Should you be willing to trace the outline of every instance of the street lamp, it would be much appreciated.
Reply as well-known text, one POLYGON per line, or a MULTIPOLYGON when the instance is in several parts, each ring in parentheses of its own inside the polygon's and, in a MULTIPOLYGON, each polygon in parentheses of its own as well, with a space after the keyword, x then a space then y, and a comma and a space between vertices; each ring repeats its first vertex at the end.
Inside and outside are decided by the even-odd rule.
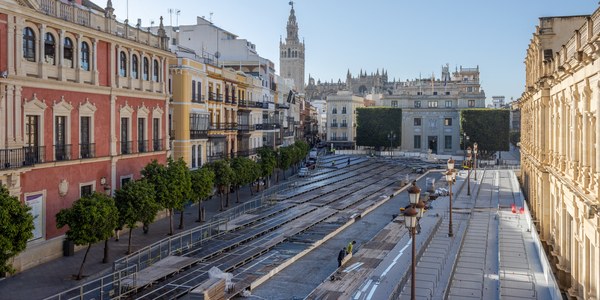
POLYGON ((477 159, 478 149, 478 145, 476 142, 473 144, 474 162, 474 178, 476 182, 477 180, 477 159))
POLYGON ((396 138, 396 134, 393 132, 389 132, 387 136, 387 137, 390 142, 390 157, 392 157, 392 143, 396 138))
POLYGON ((416 185, 416 181, 413 181, 412 186, 408 188, 409 198, 411 206, 404 211, 404 217, 405 225, 409 230, 412 240, 412 262, 411 271, 412 275, 411 284, 411 299, 416 299, 416 232, 416 228, 418 220, 423 215, 424 205, 420 199, 420 193, 421 189, 416 185))
POLYGON ((467 184, 468 182, 468 191, 467 195, 469 196, 471 195, 470 184, 471 162, 470 164, 472 155, 471 153, 472 151, 470 146, 468 147, 467 148, 467 157, 466 157, 468 169, 467 184))
POLYGON ((454 181, 455 175, 454 169, 455 163, 455 161, 451 158, 450 158, 447 163, 448 170, 445 175, 446 175, 446 181, 448 182, 449 190, 449 223, 448 236, 451 237, 453 236, 453 232, 452 211, 452 185, 454 181))

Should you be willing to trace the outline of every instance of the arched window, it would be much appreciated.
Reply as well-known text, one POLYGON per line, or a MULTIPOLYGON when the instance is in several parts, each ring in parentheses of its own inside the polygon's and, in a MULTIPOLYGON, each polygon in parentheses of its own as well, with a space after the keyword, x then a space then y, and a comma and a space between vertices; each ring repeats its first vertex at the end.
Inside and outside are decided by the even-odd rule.
POLYGON ((45 62, 54 65, 55 61, 56 45, 54 36, 50 33, 46 33, 45 37, 44 46, 44 50, 45 62))
POLYGON ((138 73, 138 59, 137 55, 134 54, 132 57, 131 75, 134 79, 138 79, 139 78, 138 73))
POLYGON ((292 49, 288 48, 287 55, 287 57, 291 57, 291 50, 292 49))
POLYGON ((36 61, 35 56, 36 51, 35 34, 31 28, 27 27, 25 27, 23 31, 23 56, 27 61, 34 62, 36 61))
POLYGON ((127 75, 127 71, 126 73, 127 67, 127 58, 125 52, 121 51, 120 53, 119 66, 119 75, 122 77, 126 77, 127 75))
POLYGON ((80 55, 81 65, 81 69, 88 71, 90 70, 89 48, 89 46, 87 42, 82 42, 81 45, 80 55))
POLYGON ((65 66, 72 68, 73 68, 73 44, 71 39, 67 37, 64 40, 64 49, 63 54, 64 62, 65 66))
POLYGON ((159 80, 159 64, 157 60, 154 60, 153 67, 153 81, 158 82, 159 80))
POLYGON ((143 62, 143 74, 142 79, 145 80, 149 80, 149 62, 148 58, 144 57, 143 62))

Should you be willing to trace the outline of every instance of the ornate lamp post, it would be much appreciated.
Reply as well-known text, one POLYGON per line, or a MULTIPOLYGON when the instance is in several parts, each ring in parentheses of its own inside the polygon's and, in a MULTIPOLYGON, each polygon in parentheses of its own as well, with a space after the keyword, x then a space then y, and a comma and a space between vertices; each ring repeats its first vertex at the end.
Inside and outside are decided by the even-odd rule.
POLYGON ((389 132, 391 133, 388 133, 387 137, 390 142, 390 157, 392 157, 392 143, 396 138, 396 134, 393 132, 389 132))
POLYGON ((476 142, 473 144, 474 162, 474 180, 477 181, 477 160, 478 148, 478 144, 476 142))
POLYGON ((468 169, 467 184, 468 182, 468 191, 467 195, 469 196, 471 195, 470 184, 471 165, 471 158, 472 154, 471 153, 472 151, 470 146, 468 147, 467 148, 467 157, 466 157, 468 169))
POLYGON ((420 201, 420 193, 421 189, 416 185, 416 181, 413 181, 412 186, 408 188, 409 198, 411 206, 404 211, 404 215, 405 225, 409 230, 412 240, 412 260, 411 271, 412 275, 411 284, 411 299, 416 299, 416 237, 416 230, 418 219, 423 216, 424 205, 422 201, 420 201))
POLYGON ((451 158, 450 158, 447 163, 448 170, 445 175, 446 177, 446 181, 448 182, 449 190, 449 223, 448 236, 451 237, 453 236, 453 232, 452 211, 452 186, 454 181, 455 175, 454 169, 455 161, 451 158))

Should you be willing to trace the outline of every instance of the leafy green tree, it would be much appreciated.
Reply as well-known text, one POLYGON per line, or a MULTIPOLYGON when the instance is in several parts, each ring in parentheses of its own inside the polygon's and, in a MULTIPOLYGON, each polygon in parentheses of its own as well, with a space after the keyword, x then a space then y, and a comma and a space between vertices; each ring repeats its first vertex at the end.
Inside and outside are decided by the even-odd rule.
POLYGON ((129 228, 129 237, 127 254, 131 254, 131 242, 133 229, 137 227, 137 222, 142 222, 145 220, 153 220, 161 206, 155 201, 155 195, 153 187, 146 179, 135 181, 127 184, 115 192, 115 198, 116 206, 119 212, 119 226, 127 225, 129 228))
MULTIPOLYGON (((171 196, 168 185, 167 168, 163 164, 159 164, 157 160, 153 160, 153 161, 145 166, 141 171, 142 176, 153 186, 155 195, 155 200, 162 208, 166 208, 165 204, 171 196)), ((144 225, 144 233, 147 233, 149 224, 151 224, 153 220, 146 219, 142 221, 144 225)), ((172 220, 170 225, 172 229, 172 220)))
POLYGON ((509 151, 510 115, 509 109, 498 109, 478 108, 476 109, 465 109, 460 111, 461 131, 469 136, 468 144, 463 146, 472 146, 473 143, 477 142, 479 151, 478 158, 485 159, 490 159, 498 151, 509 151))
POLYGON ((192 199, 198 203, 198 218, 197 222, 204 222, 204 208, 201 203, 210 196, 212 195, 215 182, 215 175, 212 169, 206 165, 201 168, 191 172, 192 188, 192 199))
POLYGON ((215 184, 217 187, 217 191, 220 197, 220 210, 223 211, 225 207, 229 207, 229 192, 230 186, 234 179, 234 173, 231 167, 229 162, 226 160, 218 160, 210 164, 210 165, 215 175, 215 184), (222 195, 227 194, 227 202, 224 206, 224 200, 222 195))
MULTIPOLYGON (((184 205, 191 200, 192 190, 191 173, 182 157, 177 160, 169 158, 168 161, 167 171, 169 186, 172 196, 171 200, 167 204, 171 212, 170 215, 172 217, 174 209, 180 210, 180 220, 179 229, 184 229, 184 205)), ((170 226, 171 231, 170 234, 173 235, 172 224, 172 220, 170 226)))
POLYGON ((94 193, 91 195, 85 196, 74 202, 71 208, 62 209, 56 216, 57 228, 61 228, 68 224, 69 229, 66 233, 67 239, 78 245, 83 245, 87 244, 88 246, 77 276, 77 281, 82 278, 84 264, 92 244, 110 238, 118 223, 119 213, 112 198, 106 195, 98 193, 94 193))
POLYGON ((250 184, 248 186, 250 190, 251 195, 253 195, 252 183, 257 182, 261 175, 261 170, 259 164, 253 160, 249 159, 251 160, 248 161, 250 173, 249 171, 250 184))
POLYGON ((231 161, 231 165, 234 175, 233 185, 236 191, 236 203, 239 203, 239 191, 242 186, 249 184, 255 180, 255 170, 256 166, 252 160, 246 157, 236 157, 231 161))
POLYGON ((0 186, 0 273, 13 273, 15 269, 8 263, 11 258, 15 256, 26 248, 27 241, 33 237, 32 232, 34 228, 33 217, 29 212, 30 208, 20 202, 18 198, 10 195, 8 190, 4 186, 0 186))
POLYGON ((388 138, 388 133, 394 133, 397 138, 391 141, 392 148, 401 145, 401 134, 402 112, 401 108, 375 107, 368 107, 366 108, 357 108, 357 123, 356 140, 357 146, 367 146, 379 148, 390 146, 390 141, 388 138))
MULTIPOLYGON (((258 150, 259 164, 261 172, 261 177, 265 179, 266 183, 268 180, 267 179, 271 176, 277 163, 276 159, 276 155, 272 148, 267 147, 263 147, 258 150)), ((257 192, 260 188, 260 185, 258 185, 257 192)))
MULTIPOLYGON (((283 171, 283 177, 284 181, 286 179, 285 172, 291 165, 294 158, 294 148, 293 146, 289 146, 287 147, 280 147, 278 153, 279 153, 278 158, 278 168, 283 171)), ((277 180, 278 182, 278 177, 277 180)))

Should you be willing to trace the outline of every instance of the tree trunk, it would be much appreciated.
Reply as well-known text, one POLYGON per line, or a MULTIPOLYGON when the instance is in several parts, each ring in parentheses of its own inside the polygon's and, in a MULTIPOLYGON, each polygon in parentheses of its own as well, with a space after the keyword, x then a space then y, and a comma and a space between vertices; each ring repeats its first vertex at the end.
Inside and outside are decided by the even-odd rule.
POLYGON ((92 245, 92 243, 89 243, 86 251, 81 265, 77 276, 76 279, 77 280, 81 280, 83 271, 83 268, 88 254, 92 245))
POLYGON ((253 196, 253 193, 252 184, 249 184, 249 188, 251 193, 251 196, 253 196))
POLYGON ((174 210, 172 209, 173 208, 169 209, 169 235, 173 235, 173 214, 174 210))
POLYGON ((229 199, 230 192, 229 194, 229 189, 228 187, 226 194, 226 203, 225 207, 228 208, 229 208, 229 202, 230 204, 229 199))
POLYGON ((277 183, 279 183, 279 170, 277 170, 276 172, 275 170, 276 182, 277 183))
POLYGON ((201 213, 202 215, 202 202, 201 199, 198 203, 198 220, 197 218, 196 222, 200 222, 204 221, 202 219, 201 213))
POLYGON ((183 208, 180 212, 180 223, 178 228, 180 229, 184 229, 184 210, 183 208))
POLYGON ((284 168, 283 173, 283 179, 285 182, 286 178, 286 173, 285 175, 286 170, 284 168))
POLYGON ((130 254, 131 252, 131 247, 132 233, 133 229, 134 228, 130 227, 129 234, 128 245, 128 249, 126 254, 130 254))
POLYGON ((143 225, 143 232, 144 234, 148 234, 149 230, 149 224, 144 222, 143 225))
POLYGON ((223 193, 218 194, 220 195, 220 211, 224 211, 224 204, 223 193))
POLYGON ((240 203, 239 197, 240 187, 238 186, 236 190, 236 203, 240 203))
POLYGON ((205 222, 205 209, 206 208, 202 207, 201 212, 201 222, 205 222))
POLYGON ((108 263, 109 259, 108 257, 109 255, 109 250, 108 239, 105 239, 104 252, 104 256, 102 262, 103 263, 108 263))

